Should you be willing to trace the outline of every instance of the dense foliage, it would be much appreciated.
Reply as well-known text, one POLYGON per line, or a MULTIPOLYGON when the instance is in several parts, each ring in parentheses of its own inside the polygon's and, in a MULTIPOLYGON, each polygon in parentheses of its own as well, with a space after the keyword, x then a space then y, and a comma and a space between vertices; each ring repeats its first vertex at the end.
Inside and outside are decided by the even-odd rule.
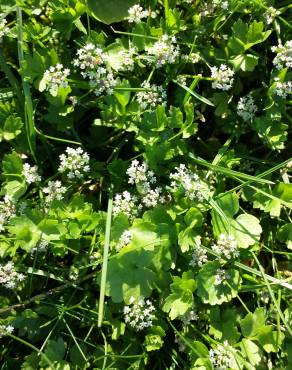
POLYGON ((230 369, 292 369, 292 345, 291 266, 292 234, 291 211, 292 198, 290 144, 288 138, 291 113, 292 72, 291 3, 285 0, 78 0, 0 0, 0 139, 1 181, 0 216, 0 347, 1 369, 45 370, 96 369, 190 369, 195 370, 230 369))

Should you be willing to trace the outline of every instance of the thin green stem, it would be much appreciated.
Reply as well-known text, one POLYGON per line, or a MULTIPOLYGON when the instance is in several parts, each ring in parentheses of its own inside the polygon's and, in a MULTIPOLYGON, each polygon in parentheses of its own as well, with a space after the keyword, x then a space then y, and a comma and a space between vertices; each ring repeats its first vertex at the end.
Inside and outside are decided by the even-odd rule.
POLYGON ((112 213, 113 199, 112 190, 111 190, 109 195, 107 213, 106 227, 105 236, 105 243, 103 256, 103 260, 101 276, 100 297, 99 301, 98 322, 98 327, 102 326, 104 311, 105 288, 106 286, 107 269, 108 261, 108 256, 110 240, 112 213))

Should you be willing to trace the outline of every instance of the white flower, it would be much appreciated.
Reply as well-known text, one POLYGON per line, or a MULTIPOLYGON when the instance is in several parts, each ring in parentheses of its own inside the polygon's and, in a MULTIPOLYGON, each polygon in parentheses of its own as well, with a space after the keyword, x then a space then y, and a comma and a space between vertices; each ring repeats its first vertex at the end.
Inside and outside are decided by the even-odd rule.
POLYGON ((131 23, 140 23, 142 20, 143 19, 148 17, 149 16, 149 12, 148 10, 144 10, 139 4, 136 4, 128 9, 128 22, 131 23))
POLYGON ((133 234, 129 230, 125 230, 122 234, 120 238, 119 239, 118 243, 116 247, 117 250, 119 250, 125 246, 131 243, 133 234))
POLYGON ((54 200, 62 200, 63 198, 63 196, 66 192, 66 187, 62 186, 62 183, 58 180, 54 181, 49 181, 47 187, 43 188, 43 192, 46 194, 47 194, 45 201, 46 203, 50 203, 54 200))
POLYGON ((70 69, 64 68, 62 64, 57 64, 56 66, 52 66, 44 72, 44 75, 42 80, 40 84, 40 91, 47 90, 53 96, 57 96, 58 92, 58 89, 61 87, 66 88, 68 85, 67 78, 70 73, 70 69))
POLYGON ((14 327, 11 325, 5 325, 1 324, 0 327, 0 338, 9 334, 12 334, 13 330, 14 332, 14 327))
POLYGON ((180 352, 184 352, 186 350, 186 346, 184 341, 181 338, 181 337, 176 334, 175 333, 175 337, 174 342, 178 344, 178 349, 180 352))
POLYGON ((134 297, 131 297, 129 305, 124 307, 124 311, 123 309, 125 323, 128 324, 137 331, 140 331, 148 327, 152 326, 153 319, 155 318, 154 314, 155 308, 150 300, 145 300, 144 298, 140 298, 136 303, 134 297))
POLYGON ((102 49, 101 49, 93 44, 92 43, 88 43, 82 48, 77 50, 77 56, 73 61, 73 65, 80 68, 81 70, 81 74, 84 78, 88 77, 88 75, 89 71, 94 70, 98 67, 104 63, 104 57, 102 49))
POLYGON ((231 89, 233 84, 234 78, 233 79, 234 73, 235 72, 224 64, 220 64, 219 70, 216 66, 211 67, 211 77, 215 80, 212 84, 212 88, 224 90, 225 91, 231 89))
POLYGON ((228 259, 230 259, 238 257, 239 255, 237 244, 237 243, 233 235, 227 235, 222 233, 219 236, 217 243, 211 246, 212 250, 216 253, 221 255, 228 259))
POLYGON ((233 353, 237 351, 230 347, 227 341, 224 341, 222 346, 222 344, 217 345, 215 349, 213 349, 209 350, 209 358, 212 364, 214 369, 219 370, 225 370, 237 368, 236 362, 233 353))
POLYGON ((257 106, 255 105, 253 97, 249 95, 246 96, 241 98, 240 99, 237 105, 237 113, 245 122, 252 121, 257 111, 257 106))
POLYGON ((134 58, 138 51, 136 47, 131 47, 128 49, 126 49, 119 52, 119 57, 121 60, 121 65, 122 63, 121 69, 125 71, 132 71, 134 68, 135 60, 134 58))
POLYGON ((190 55, 185 54, 182 56, 185 61, 191 63, 195 64, 199 62, 201 59, 200 53, 198 52, 193 52, 189 54, 190 55))
POLYGON ((179 46, 175 46, 176 39, 174 36, 170 37, 167 35, 163 35, 160 39, 151 46, 146 49, 148 56, 158 69, 159 68, 166 64, 175 64, 180 54, 179 46))
POLYGON ((16 207, 14 202, 6 195, 2 201, 0 201, 0 232, 4 230, 4 225, 8 222, 11 217, 15 216, 16 212, 16 207))
POLYGON ((207 253, 205 249, 199 246, 196 246, 196 248, 193 253, 192 256, 192 258, 189 264, 190 266, 195 267, 202 267, 207 261, 208 263, 208 257, 207 253))
POLYGON ((184 314, 179 316, 179 318, 185 326, 189 325, 191 321, 196 321, 200 318, 199 317, 194 308, 191 309, 190 309, 184 314))
POLYGON ((128 191, 125 191, 121 194, 116 194, 113 204, 113 213, 114 215, 118 215, 119 213, 123 213, 127 215, 129 219, 133 219, 136 215, 137 216, 142 207, 141 204, 139 206, 137 197, 131 195, 128 191))
POLYGON ((129 178, 128 181, 129 184, 140 184, 146 182, 150 182, 148 183, 152 184, 156 183, 156 178, 154 175, 153 171, 148 171, 148 166, 146 162, 142 162, 141 166, 138 160, 133 160, 131 163, 130 167, 128 168, 126 172, 129 178))
POLYGON ((186 167, 184 164, 180 164, 180 166, 175 168, 175 172, 171 173, 169 177, 173 180, 171 183, 171 189, 173 192, 180 191, 184 193, 191 200, 195 200, 202 201, 209 197, 211 192, 209 187, 206 183, 201 180, 199 176, 188 169, 186 167))
POLYGON ((99 96, 104 93, 108 95, 112 95, 114 91, 114 87, 118 84, 118 82, 114 77, 113 73, 112 72, 108 72, 106 68, 102 66, 101 66, 96 69, 96 70, 88 72, 88 76, 90 80, 89 82, 91 87, 93 88, 96 95, 99 96))
POLYGON ((159 105, 166 105, 166 101, 167 97, 166 92, 163 88, 162 86, 150 85, 151 84, 145 81, 140 86, 144 88, 149 90, 147 91, 142 91, 137 93, 137 100, 141 107, 141 108, 146 109, 154 109, 159 105))
POLYGON ((225 284, 231 277, 228 272, 222 269, 217 269, 216 273, 215 278, 214 284, 217 285, 225 284))
POLYGON ((24 275, 15 271, 14 264, 11 260, 4 265, 0 264, 0 284, 9 289, 13 289, 16 287, 17 283, 23 281, 25 277, 24 275))
POLYGON ((49 240, 45 239, 47 238, 41 237, 39 241, 37 246, 32 248, 31 247, 30 253, 32 253, 32 254, 36 252, 46 252, 47 248, 49 244, 49 240))
POLYGON ((1 19, 0 22, 0 42, 2 42, 2 40, 3 36, 4 36, 9 32, 9 28, 6 26, 7 22, 7 20, 5 19, 1 19))
POLYGON ((23 164, 23 169, 22 173, 25 178, 25 179, 28 184, 32 184, 32 183, 41 181, 41 178, 38 173, 38 168, 36 165, 32 166, 30 164, 26 163, 23 164))
POLYGON ((64 174, 66 172, 69 179, 82 179, 85 173, 90 171, 89 162, 89 155, 80 147, 76 148, 78 149, 73 148, 67 147, 66 154, 61 154, 59 158, 61 162, 58 170, 64 174))
POLYGON ((273 63, 279 71, 280 70, 284 68, 291 68, 292 66, 292 40, 288 40, 284 45, 279 44, 278 46, 274 46, 271 48, 272 52, 278 53, 277 54, 275 58, 274 57, 273 63))
POLYGON ((280 97, 285 99, 287 96, 287 95, 292 93, 292 81, 284 82, 277 81, 274 88, 274 93, 280 97))
POLYGON ((280 12, 276 9, 273 7, 269 7, 263 15, 264 18, 267 24, 271 24, 274 20, 276 16, 280 14, 280 12))

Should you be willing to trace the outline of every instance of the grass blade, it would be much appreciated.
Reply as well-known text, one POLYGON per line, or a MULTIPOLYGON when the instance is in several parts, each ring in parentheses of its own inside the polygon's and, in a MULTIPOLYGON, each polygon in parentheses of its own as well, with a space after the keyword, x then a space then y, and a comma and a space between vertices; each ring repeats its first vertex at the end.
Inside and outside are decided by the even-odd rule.
POLYGON ((98 327, 101 327, 102 325, 104 310, 105 285, 106 285, 107 266, 108 262, 108 255, 110 240, 111 223, 112 215, 112 205, 113 201, 112 190, 109 195, 107 213, 106 227, 105 236, 105 243, 103 256, 103 260, 101 276, 100 297, 99 301, 98 322, 98 327))

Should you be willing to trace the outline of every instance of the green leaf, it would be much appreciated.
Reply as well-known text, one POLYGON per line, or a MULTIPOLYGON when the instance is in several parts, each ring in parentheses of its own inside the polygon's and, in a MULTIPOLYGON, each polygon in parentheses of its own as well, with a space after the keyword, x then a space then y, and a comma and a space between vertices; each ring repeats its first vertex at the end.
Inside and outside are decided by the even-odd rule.
POLYGON ((214 336, 214 337, 222 342, 226 340, 231 344, 235 344, 240 337, 240 333, 238 332, 236 320, 237 316, 236 310, 233 308, 220 309, 219 307, 215 307, 210 309, 209 318, 209 324, 210 322, 209 331, 210 335, 214 336))
POLYGON ((292 223, 290 223, 283 225, 277 232, 277 239, 282 242, 286 242, 287 246, 291 251, 292 249, 292 223))
POLYGON ((23 165, 22 161, 20 157, 15 151, 10 154, 6 154, 3 159, 2 164, 4 178, 5 180, 3 188, 4 189, 4 193, 15 200, 21 197, 27 190, 27 186, 23 175, 22 174, 23 169, 23 165))
POLYGON ((257 132, 259 136, 271 149, 276 150, 281 150, 285 148, 285 142, 287 139, 287 133, 288 125, 283 123, 278 120, 274 120, 267 115, 255 118, 251 125, 257 132))
POLYGON ((255 56, 251 54, 246 54, 242 55, 239 55, 235 57, 229 59, 230 63, 232 63, 234 67, 235 71, 237 71, 240 69, 245 72, 249 72, 253 71, 256 66, 257 66, 259 57, 255 56))
POLYGON ((197 295, 201 298, 203 302, 212 305, 222 304, 224 302, 229 302, 233 298, 237 296, 237 292, 239 288, 240 282, 240 276, 238 271, 233 269, 229 269, 225 270, 228 277, 228 279, 217 285, 215 282, 217 272, 220 267, 220 263, 217 261, 213 261, 205 264, 201 269, 197 277, 197 295))
POLYGON ((238 196, 234 193, 227 193, 226 195, 218 194, 217 197, 216 201, 218 205, 227 216, 232 217, 239 212, 239 201, 238 196))
POLYGON ((262 228, 260 224, 258 219, 254 216, 249 214, 240 214, 236 219, 231 221, 231 233, 234 234, 236 240, 237 240, 239 248, 247 248, 255 243, 259 242, 261 233, 262 233, 262 228))
POLYGON ((196 287, 196 283, 191 272, 186 272, 182 274, 182 278, 175 276, 173 278, 173 282, 170 286, 171 292, 172 292, 166 299, 162 309, 164 312, 168 312, 172 321, 179 316, 185 314, 188 310, 192 308, 193 302, 193 293, 196 287))
POLYGON ((23 128, 23 123, 20 117, 16 117, 16 116, 11 115, 5 120, 4 125, 2 130, 0 127, 0 143, 4 138, 4 140, 9 141, 15 139, 21 132, 22 126, 23 128))
MULTIPOLYGON (((62 338, 58 338, 55 342, 55 340, 48 340, 44 353, 46 356, 52 363, 61 361, 64 358, 66 349, 65 343, 62 338)), ((42 366, 47 366, 47 362, 43 358, 40 362, 41 367, 42 366)))
POLYGON ((249 367, 246 368, 252 370, 258 367, 261 363, 263 354, 261 349, 252 341, 248 339, 245 338, 244 337, 240 343, 240 346, 242 353, 248 360, 248 365, 256 366, 254 367, 251 368, 249 367))
POLYGON ((265 324, 266 318, 264 308, 260 307, 256 309, 254 313, 248 313, 240 322, 241 330, 244 337, 251 339, 257 339, 257 337, 261 329, 265 324))
POLYGON ((108 268, 106 291, 107 295, 111 296, 114 302, 120 302, 123 300, 128 303, 131 296, 137 299, 142 296, 149 297, 154 287, 154 283, 159 281, 160 275, 157 273, 163 270, 167 270, 170 268, 173 258, 169 248, 170 242, 169 226, 163 223, 155 225, 149 222, 145 222, 141 220, 136 220, 131 228, 129 229, 132 234, 132 241, 130 245, 123 248, 114 258, 109 261, 108 268))
POLYGON ((144 344, 147 352, 158 350, 163 346, 163 340, 160 335, 154 334, 147 334, 145 338, 144 344))
POLYGON ((119 22, 123 20, 128 14, 128 9, 135 4, 136 4, 136 0, 106 0, 108 1, 100 0, 87 0, 88 8, 93 16, 98 20, 103 23, 108 24, 119 22))

